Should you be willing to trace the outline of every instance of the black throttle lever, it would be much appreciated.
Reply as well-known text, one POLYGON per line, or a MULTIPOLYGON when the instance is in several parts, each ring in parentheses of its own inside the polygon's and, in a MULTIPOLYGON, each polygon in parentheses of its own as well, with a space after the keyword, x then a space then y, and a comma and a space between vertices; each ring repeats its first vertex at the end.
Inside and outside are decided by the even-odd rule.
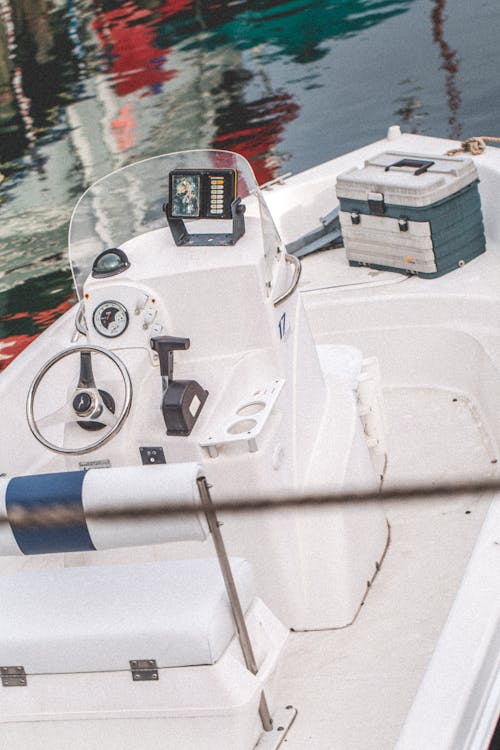
POLYGON ((190 339, 186 338, 166 336, 160 336, 150 339, 151 348, 158 354, 163 387, 161 408, 168 435, 186 436, 190 434, 208 396, 208 392, 195 380, 177 380, 173 379, 174 359, 174 351, 187 350, 190 346, 190 339))
POLYGON ((160 372, 163 377, 167 377, 169 381, 173 379, 173 371, 174 359, 173 352, 177 350, 187 350, 190 346, 190 339, 186 338, 167 336, 161 336, 150 339, 151 348, 158 353, 160 365, 160 372))

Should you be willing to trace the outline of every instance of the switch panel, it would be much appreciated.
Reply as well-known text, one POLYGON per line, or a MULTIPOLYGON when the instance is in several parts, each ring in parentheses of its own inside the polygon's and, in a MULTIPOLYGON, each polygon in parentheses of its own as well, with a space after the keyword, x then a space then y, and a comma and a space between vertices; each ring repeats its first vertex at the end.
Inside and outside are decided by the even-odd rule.
POLYGON ((143 465, 166 464, 166 461, 163 448, 161 447, 139 447, 142 463, 143 465))

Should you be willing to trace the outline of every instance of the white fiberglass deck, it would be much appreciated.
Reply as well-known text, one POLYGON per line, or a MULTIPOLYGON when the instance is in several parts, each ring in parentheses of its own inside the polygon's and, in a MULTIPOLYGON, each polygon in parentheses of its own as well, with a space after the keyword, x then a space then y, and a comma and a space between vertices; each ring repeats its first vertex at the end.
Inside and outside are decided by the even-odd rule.
MULTIPOLYGON (((387 515, 391 528, 391 541, 381 570, 354 624, 341 630, 292 634, 278 677, 279 702, 291 703, 298 708, 298 716, 285 744, 291 750, 388 750, 394 747, 454 598, 491 498, 466 497, 457 499, 427 500, 387 504, 387 515)), ((384 486, 399 485, 407 480, 440 481, 490 477, 496 470, 496 456, 475 410, 469 402, 452 391, 395 388, 386 390, 390 461, 384 486)))

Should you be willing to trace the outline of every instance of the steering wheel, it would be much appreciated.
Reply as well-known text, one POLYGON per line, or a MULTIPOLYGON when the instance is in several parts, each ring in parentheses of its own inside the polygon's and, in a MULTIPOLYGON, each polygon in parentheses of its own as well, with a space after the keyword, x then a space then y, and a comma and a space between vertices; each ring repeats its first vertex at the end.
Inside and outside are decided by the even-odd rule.
POLYGON ((62 454, 84 454, 92 451, 103 445, 119 432, 130 410, 132 398, 132 385, 130 375, 125 365, 114 353, 96 346, 81 345, 65 349, 54 356, 44 364, 34 379, 28 392, 26 408, 27 419, 31 432, 40 443, 54 452, 62 454), (80 370, 78 383, 74 392, 68 403, 44 417, 37 420, 34 415, 34 403, 36 394, 41 383, 48 372, 55 364, 69 356, 80 353, 80 370), (124 388, 124 400, 119 414, 115 415, 114 399, 95 385, 92 364, 92 353, 101 354, 110 359, 120 373, 124 388), (54 425, 76 423, 81 427, 88 430, 104 429, 106 431, 95 441, 82 447, 68 448, 51 443, 40 430, 54 425))

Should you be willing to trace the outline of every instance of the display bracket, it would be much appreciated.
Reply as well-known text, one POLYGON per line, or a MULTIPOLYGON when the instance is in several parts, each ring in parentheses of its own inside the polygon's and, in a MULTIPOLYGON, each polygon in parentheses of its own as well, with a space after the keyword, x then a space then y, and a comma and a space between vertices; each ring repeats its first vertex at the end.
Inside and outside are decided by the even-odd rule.
POLYGON ((171 217, 168 203, 164 206, 167 220, 174 241, 177 246, 228 246, 235 245, 245 232, 245 224, 244 217, 245 207, 239 196, 231 204, 232 231, 229 233, 197 233, 189 234, 182 218, 178 217, 171 217))

